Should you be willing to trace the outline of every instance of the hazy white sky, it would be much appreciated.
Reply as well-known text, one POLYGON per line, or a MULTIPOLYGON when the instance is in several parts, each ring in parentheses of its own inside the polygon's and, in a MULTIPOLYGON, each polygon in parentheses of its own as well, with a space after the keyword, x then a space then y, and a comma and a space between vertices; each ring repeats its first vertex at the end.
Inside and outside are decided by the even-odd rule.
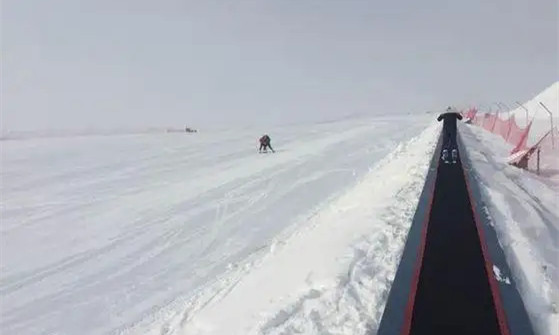
POLYGON ((273 122, 291 122, 326 119, 356 113, 368 114, 422 111, 441 108, 445 105, 500 101, 525 100, 555 81, 559 74, 558 30, 559 12, 557 0, 426 0, 422 1, 302 0, 251 1, 247 0, 197 1, 177 0, 2 0, 2 130, 160 125, 204 125, 211 123, 259 124, 273 122))

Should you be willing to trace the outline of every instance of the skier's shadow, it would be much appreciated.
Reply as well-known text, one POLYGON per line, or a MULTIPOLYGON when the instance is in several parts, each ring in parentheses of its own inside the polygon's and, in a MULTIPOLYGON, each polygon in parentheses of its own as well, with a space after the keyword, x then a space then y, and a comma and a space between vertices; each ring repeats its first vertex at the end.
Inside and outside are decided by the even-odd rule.
POLYGON ((267 150, 269 151, 263 151, 257 153, 261 154, 271 154, 283 152, 286 150, 280 149, 279 150, 275 150, 274 152, 267 150))

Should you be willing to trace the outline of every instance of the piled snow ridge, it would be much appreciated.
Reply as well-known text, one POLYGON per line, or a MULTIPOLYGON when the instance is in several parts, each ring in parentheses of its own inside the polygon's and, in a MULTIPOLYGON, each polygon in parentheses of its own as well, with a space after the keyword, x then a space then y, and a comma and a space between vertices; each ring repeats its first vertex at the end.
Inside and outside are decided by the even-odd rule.
POLYGON ((227 290, 209 293, 210 297, 203 303, 189 304, 187 309, 154 333, 179 334, 322 334, 326 331, 339 334, 364 334, 376 331, 399 260, 440 130, 440 125, 433 125, 408 143, 401 144, 366 175, 359 184, 318 213, 300 229, 285 240, 277 241, 262 260, 249 265, 250 270, 234 276, 227 290))
POLYGON ((557 255, 559 255, 559 184, 554 180, 542 177, 508 165, 505 159, 511 146, 497 136, 475 127, 462 127, 461 132, 477 175, 487 206, 486 210, 491 217, 500 242, 535 330, 540 334, 559 334, 559 265, 557 255))

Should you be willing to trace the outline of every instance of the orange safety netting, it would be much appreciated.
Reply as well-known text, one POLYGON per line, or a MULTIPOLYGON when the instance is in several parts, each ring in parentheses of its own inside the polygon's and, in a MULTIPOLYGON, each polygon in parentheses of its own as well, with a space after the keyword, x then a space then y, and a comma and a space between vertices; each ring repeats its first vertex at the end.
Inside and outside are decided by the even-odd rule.
POLYGON ((526 148, 528 136, 532 123, 530 122, 527 126, 523 128, 518 125, 516 121, 514 114, 512 117, 510 130, 507 138, 507 142, 514 144, 518 147, 519 145, 520 147, 518 150, 526 148))
POLYGON ((473 108, 463 113, 466 119, 470 120, 469 122, 500 136, 506 141, 514 146, 511 152, 511 158, 510 163, 516 166, 533 171, 545 176, 559 175, 559 132, 556 127, 545 134, 535 145, 528 147, 527 142, 532 124, 531 120, 526 127, 519 126, 514 115, 508 118, 502 119, 497 114, 485 113, 478 113, 477 109, 473 108))
POLYGON ((510 163, 521 168, 536 172, 541 175, 546 176, 553 176, 559 174, 559 132, 556 127, 547 133, 533 146, 526 150, 521 151, 517 157, 512 161, 510 163))
POLYGON ((514 153, 526 149, 527 145, 528 136, 531 126, 530 122, 527 127, 521 128, 516 122, 514 115, 513 115, 507 119, 502 119, 496 114, 484 113, 480 113, 474 108, 473 108, 464 113, 465 117, 471 120, 471 123, 481 127, 493 133, 501 136, 506 141, 515 146, 511 153, 514 153))

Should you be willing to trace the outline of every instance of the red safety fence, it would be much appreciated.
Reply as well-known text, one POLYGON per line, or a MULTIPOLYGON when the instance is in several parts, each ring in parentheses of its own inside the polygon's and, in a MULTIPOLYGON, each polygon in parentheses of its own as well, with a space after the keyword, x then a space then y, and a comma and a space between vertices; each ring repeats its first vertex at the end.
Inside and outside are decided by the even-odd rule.
POLYGON ((559 173, 559 146, 557 142, 559 136, 559 132, 557 128, 555 128, 550 131, 535 145, 536 149, 536 159, 528 159, 528 169, 546 174, 551 173, 555 174, 559 173))
POLYGON ((514 144, 516 144, 515 148, 512 153, 517 152, 515 151, 521 150, 527 147, 527 143, 528 137, 532 124, 532 122, 528 123, 527 127, 521 128, 516 122, 514 115, 513 114, 511 122, 511 127, 507 138, 507 142, 514 144))
POLYGON ((514 115, 506 119, 502 119, 497 114, 483 113, 479 113, 474 107, 461 114, 471 123, 500 136, 506 141, 514 146, 510 154, 509 162, 514 165, 528 170, 535 171, 543 175, 548 175, 559 174, 559 133, 556 127, 544 135, 535 145, 528 147, 527 143, 532 124, 531 120, 526 127, 520 127, 516 121, 514 115))
POLYGON ((520 127, 516 122, 514 115, 513 115, 507 119, 503 119, 496 114, 484 113, 479 113, 474 107, 462 114, 471 121, 471 123, 483 128, 488 131, 501 136, 506 141, 514 146, 512 153, 514 153, 520 150, 526 149, 528 136, 531 126, 531 122, 524 128, 520 127))
POLYGON ((559 175, 559 143, 556 142, 559 140, 559 132, 556 127, 549 131, 533 146, 527 149, 518 152, 518 153, 510 162, 511 164, 521 168, 536 172, 543 176, 550 177, 555 175, 559 175))

